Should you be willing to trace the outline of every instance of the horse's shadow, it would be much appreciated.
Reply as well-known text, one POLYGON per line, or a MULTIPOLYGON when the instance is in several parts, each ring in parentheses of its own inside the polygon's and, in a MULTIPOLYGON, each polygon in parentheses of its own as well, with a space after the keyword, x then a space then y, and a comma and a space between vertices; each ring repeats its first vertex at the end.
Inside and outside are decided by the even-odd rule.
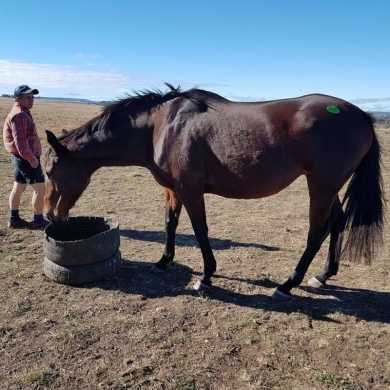
MULTIPOLYGON (((317 289, 303 285, 298 288, 306 292, 306 296, 293 296, 291 300, 282 302, 273 300, 271 296, 278 284, 266 278, 261 280, 238 279, 238 281, 260 286, 271 289, 269 295, 258 294, 250 295, 229 291, 223 288, 217 287, 213 288, 209 293, 210 299, 213 299, 246 307, 262 309, 268 311, 272 311, 286 313, 300 312, 306 314, 310 319, 334 322, 341 322, 328 316, 337 313, 349 316, 355 317, 357 321, 362 320, 372 322, 390 323, 390 292, 382 292, 365 289, 350 288, 329 284, 326 288, 317 289), (322 296, 321 300, 318 296, 322 296)), ((223 276, 215 275, 215 278, 226 278, 223 276)))
MULTIPOLYGON (((120 236, 140 241, 154 242, 156 243, 165 244, 166 236, 164 232, 158 231, 140 231, 128 229, 120 230, 120 236)), ((243 243, 234 241, 227 239, 222 239, 214 238, 210 237, 210 242, 214 250, 215 249, 223 250, 230 249, 233 247, 253 247, 262 249, 266 251, 278 251, 281 249, 277 247, 268 246, 263 244, 253 243, 243 243)), ((194 247, 199 247, 198 242, 193 234, 176 234, 176 246, 185 247, 185 246, 194 247)))
POLYGON ((234 278, 216 274, 214 279, 225 279, 263 287, 269 289, 269 294, 244 294, 219 287, 217 281, 212 289, 201 295, 192 289, 191 282, 194 276, 199 274, 194 272, 187 266, 176 263, 171 264, 166 273, 156 274, 149 273, 153 263, 124 260, 122 268, 112 278, 91 284, 95 287, 110 290, 117 290, 129 294, 142 296, 146 299, 183 296, 201 297, 245 307, 289 314, 294 313, 303 313, 307 315, 309 320, 317 320, 333 322, 339 322, 336 316, 328 316, 337 313, 355 317, 357 321, 362 320, 372 322, 390 323, 390 293, 374 291, 365 289, 345 288, 339 286, 331 285, 324 289, 315 289, 308 287, 299 287, 306 292, 306 296, 295 296, 291 300, 283 302, 272 300, 271 295, 278 284, 267 278, 256 280, 245 278, 234 278), (321 295, 321 300, 317 297, 321 295))
MULTIPOLYGON (((338 322, 332 314, 338 313, 354 317, 359 320, 390 323, 390 293, 363 289, 345 288, 331 284, 325 289, 316 289, 300 286, 301 290, 305 291, 305 296, 295 296, 290 301, 281 302, 273 300, 271 296, 278 284, 266 277, 258 279, 231 277, 215 274, 214 280, 221 279, 258 286, 268 289, 269 293, 265 294, 245 294, 220 287, 216 281, 212 289, 203 295, 207 299, 219 301, 245 307, 290 314, 299 312, 307 315, 310 320, 317 320, 338 322)), ((123 266, 113 278, 93 283, 93 286, 109 290, 117 290, 129 294, 142 296, 147 299, 182 296, 200 297, 199 293, 192 289, 191 282, 199 273, 193 271, 187 266, 174 262, 169 265, 167 272, 159 274, 150 273, 153 263, 124 259, 123 266)), ((125 230, 121 230, 121 236, 137 240, 154 242, 165 243, 165 236, 164 232, 125 230)), ((280 248, 259 244, 252 244, 235 242, 230 240, 210 239, 213 247, 217 249, 229 249, 234 246, 255 247, 270 251, 278 251, 280 248)), ((199 246, 193 235, 178 234, 176 244, 180 246, 199 246)))

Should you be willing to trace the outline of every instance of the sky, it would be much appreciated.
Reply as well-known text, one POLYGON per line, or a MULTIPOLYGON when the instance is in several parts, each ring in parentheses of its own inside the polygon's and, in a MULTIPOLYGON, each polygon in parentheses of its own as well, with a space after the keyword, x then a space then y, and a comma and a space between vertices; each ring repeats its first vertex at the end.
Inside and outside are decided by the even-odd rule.
POLYGON ((122 0, 49 0, 19 0, 2 2, 0 18, 0 94, 12 94, 16 86, 24 84, 39 89, 41 97, 77 98, 104 101, 116 99, 135 91, 157 89, 165 91, 167 82, 184 90, 195 87, 212 91, 234 101, 249 101, 283 99, 314 93, 333 95, 349 101, 364 109, 374 111, 390 111, 390 0, 122 0))

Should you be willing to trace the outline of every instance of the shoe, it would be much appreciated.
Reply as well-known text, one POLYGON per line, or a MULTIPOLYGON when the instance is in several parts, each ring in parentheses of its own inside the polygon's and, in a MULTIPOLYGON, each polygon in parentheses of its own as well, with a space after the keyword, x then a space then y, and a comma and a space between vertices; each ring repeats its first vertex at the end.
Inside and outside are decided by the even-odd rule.
POLYGON ((42 220, 44 221, 39 223, 33 222, 32 223, 32 229, 43 229, 47 227, 50 223, 50 222, 46 220, 42 220))
POLYGON ((29 222, 23 219, 18 219, 20 220, 9 220, 8 223, 8 227, 10 228, 19 229, 26 228, 30 228, 31 226, 31 222, 29 222))

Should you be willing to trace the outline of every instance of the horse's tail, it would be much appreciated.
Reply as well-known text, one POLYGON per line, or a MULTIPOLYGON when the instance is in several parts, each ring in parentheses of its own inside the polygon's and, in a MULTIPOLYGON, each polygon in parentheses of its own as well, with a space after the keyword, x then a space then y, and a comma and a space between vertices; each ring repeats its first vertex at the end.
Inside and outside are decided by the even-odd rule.
POLYGON ((351 261, 359 261, 363 258, 366 264, 370 264, 376 252, 376 249, 383 244, 383 227, 385 220, 385 212, 386 206, 384 196, 384 188, 381 170, 381 148, 374 129, 374 119, 368 114, 362 111, 365 119, 371 126, 373 137, 371 147, 353 174, 348 186, 343 201, 343 205, 345 202, 346 227, 349 232, 344 249, 344 254, 347 254, 351 261))

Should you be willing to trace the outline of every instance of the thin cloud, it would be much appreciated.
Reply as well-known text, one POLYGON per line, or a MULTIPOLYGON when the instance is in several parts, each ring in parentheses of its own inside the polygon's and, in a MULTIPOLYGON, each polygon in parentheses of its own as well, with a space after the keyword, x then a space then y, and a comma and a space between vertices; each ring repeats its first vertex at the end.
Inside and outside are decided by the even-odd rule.
POLYGON ((390 97, 385 97, 381 98, 362 98, 351 100, 350 101, 351 103, 356 104, 374 103, 385 102, 390 102, 390 97))
POLYGON ((13 87, 19 84, 23 81, 23 83, 40 86, 40 88, 84 90, 93 89, 97 87, 101 89, 116 90, 128 85, 147 85, 162 84, 163 80, 158 80, 148 76, 143 76, 130 73, 124 73, 114 69, 106 71, 82 70, 73 66, 63 65, 63 66, 48 64, 29 63, 7 60, 0 60, 0 87, 13 87))
POLYGON ((81 94, 73 92, 69 92, 65 94, 68 98, 69 97, 80 96, 81 94))
MULTIPOLYGON (((114 91, 127 93, 126 92, 139 88, 153 88, 157 86, 163 86, 166 81, 175 86, 180 86, 184 89, 196 87, 207 89, 227 86, 225 84, 209 83, 190 82, 179 80, 165 80, 154 78, 148 75, 135 74, 130 72, 119 72, 116 68, 103 71, 98 71, 91 69, 90 63, 85 69, 81 69, 75 66, 65 65, 43 64, 0 59, 0 89, 4 92, 14 91, 15 85, 24 84, 34 86, 38 86, 41 91, 50 89, 60 91, 74 91, 82 93, 84 91, 95 95, 97 90, 103 91, 104 90, 111 94, 114 91)), ((80 58, 84 56, 82 52, 76 55, 80 58)))
POLYGON ((267 100, 263 97, 245 96, 240 96, 231 94, 227 94, 225 97, 233 101, 240 102, 254 102, 263 101, 267 100))
POLYGON ((76 55, 72 55, 71 58, 78 58, 76 59, 80 58, 84 58, 84 53, 77 53, 76 55))
MULTIPOLYGON (((0 88, 13 88, 20 83, 38 86, 42 89, 89 90, 93 90, 97 89, 114 91, 119 90, 131 90, 136 86, 151 86, 162 85, 167 81, 176 86, 180 86, 185 89, 194 87, 207 88, 227 87, 225 84, 213 83, 191 82, 179 80, 165 80, 154 78, 148 75, 142 75, 129 72, 119 72, 116 68, 105 71, 90 70, 92 63, 88 63, 87 69, 81 69, 75 66, 33 63, 3 59, 0 59, 0 88)), ((85 58, 85 54, 80 52, 74 56, 80 58, 85 58)))
POLYGON ((378 111, 389 112, 390 110, 390 97, 385 97, 381 98, 362 98, 351 100, 349 101, 352 103, 356 105, 360 108, 366 111, 378 111))
POLYGON ((70 56, 70 58, 75 59, 92 59, 94 60, 102 58, 100 54, 88 54, 80 52, 74 55, 70 56))

